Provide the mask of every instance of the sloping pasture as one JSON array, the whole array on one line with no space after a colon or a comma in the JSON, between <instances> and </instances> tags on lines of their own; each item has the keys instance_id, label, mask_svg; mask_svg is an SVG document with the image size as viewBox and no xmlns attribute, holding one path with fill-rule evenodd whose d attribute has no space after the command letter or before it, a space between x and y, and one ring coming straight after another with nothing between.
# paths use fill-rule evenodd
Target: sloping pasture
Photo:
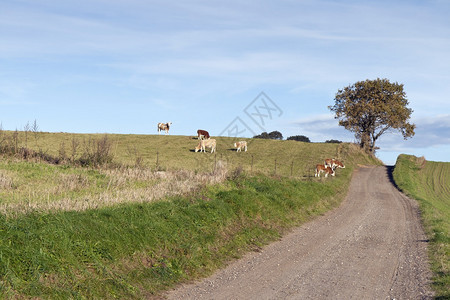
<instances>
[{"instance_id":1,"label":"sloping pasture","mask_svg":"<svg viewBox=\"0 0 450 300\"><path fill-rule=\"evenodd\" d=\"M393 175L396 183L400 189L413 198L418 199L421 209L423 222L428 235L430 238L430 245L429 249L432 266L435 276L433 286L437 292L437 296L443 299L450 298L450 189L450 162L440 162L426 161L423 157L419 158L408 155L399 155Z\"/></svg>"},{"instance_id":2,"label":"sloping pasture","mask_svg":"<svg viewBox=\"0 0 450 300\"><path fill-rule=\"evenodd\" d=\"M72 155L76 158L82 155L87 145L93 140L101 139L106 137L111 144L111 153L115 162L135 167L137 160L141 166L149 168L158 168L164 170L175 170L212 171L219 160L226 163L229 169L240 167L247 171L261 172L268 174L276 173L283 176L292 176L296 177L309 176L316 164L321 163L324 158L330 157L342 159L351 163L353 157L348 155L349 151L358 152L350 149L354 145L325 143L309 143L290 141L221 137L210 137L217 140L217 153L195 153L194 148L199 143L195 136L152 135L112 134L87 134L53 133L39 132L36 136L29 134L27 147L36 150L40 149L53 156L59 156L62 150L69 159ZM241 152L237 153L233 147L234 142L245 139L249 143L248 152ZM24 133L20 131L19 146L25 146L25 140Z\"/></svg>"},{"instance_id":3,"label":"sloping pasture","mask_svg":"<svg viewBox=\"0 0 450 300\"><path fill-rule=\"evenodd\" d=\"M26 147L54 157L62 156L58 164L48 163L37 158L26 159L5 155L0 157L0 298L100 299L117 298L148 298L177 283L205 276L247 251L252 251L278 238L288 230L338 205L345 195L354 168L359 164L379 164L374 158L366 156L353 144L316 144L291 141L249 140L249 152L237 153L231 149L235 139L218 137L218 155L192 152L197 142L193 137L145 135L107 135L114 163L108 165L82 166L63 161L83 156L83 147L95 145L92 141L105 139L105 135L90 135L59 133L39 133L24 139L22 132L16 147ZM311 170L316 163L321 163L324 157L338 157L345 162L346 168L337 170L337 176L332 178L315 178ZM72 154L71 143L78 146Z\"/></svg>"}]
</instances>

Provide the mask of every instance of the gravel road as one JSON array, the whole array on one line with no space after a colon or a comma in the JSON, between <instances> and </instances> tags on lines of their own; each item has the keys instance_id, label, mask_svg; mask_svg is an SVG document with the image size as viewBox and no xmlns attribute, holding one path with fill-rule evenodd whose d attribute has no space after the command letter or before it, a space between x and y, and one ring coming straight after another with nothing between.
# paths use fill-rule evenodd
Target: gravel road
<instances>
[{"instance_id":1,"label":"gravel road","mask_svg":"<svg viewBox=\"0 0 450 300\"><path fill-rule=\"evenodd\" d=\"M250 253L217 272L212 276L196 283L181 286L165 295L168 299L432 299L429 285L431 276L426 253L427 240L420 225L418 208L416 202L406 197L395 188L389 180L389 167L360 167L354 174L347 197L339 208L294 230L280 240L265 247L259 252Z\"/></svg>"}]
</instances>

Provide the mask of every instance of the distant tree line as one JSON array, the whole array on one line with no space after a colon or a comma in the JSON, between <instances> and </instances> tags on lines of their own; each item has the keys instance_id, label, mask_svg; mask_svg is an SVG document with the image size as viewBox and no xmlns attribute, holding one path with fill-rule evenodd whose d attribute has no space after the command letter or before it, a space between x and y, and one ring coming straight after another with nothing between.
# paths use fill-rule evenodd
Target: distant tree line
<instances>
[{"instance_id":1,"label":"distant tree line","mask_svg":"<svg viewBox=\"0 0 450 300\"><path fill-rule=\"evenodd\" d=\"M338 140L332 139L330 140L326 140L325 143L341 143L343 142Z\"/></svg>"},{"instance_id":2,"label":"distant tree line","mask_svg":"<svg viewBox=\"0 0 450 300\"><path fill-rule=\"evenodd\" d=\"M309 143L311 142L309 138L303 135L294 135L296 136L291 136L287 138L287 140L291 140L305 142Z\"/></svg>"},{"instance_id":3,"label":"distant tree line","mask_svg":"<svg viewBox=\"0 0 450 300\"><path fill-rule=\"evenodd\" d=\"M277 131L273 131L269 133L265 132L262 132L261 134L253 136L253 138L265 139L269 139L282 140L283 136L281 132ZM307 136L303 135L294 135L296 136L291 136L287 138L287 140L291 140L305 142L309 143L311 142L309 138ZM326 140L325 143L341 143L343 142L338 140L332 139L328 140Z\"/></svg>"}]
</instances>

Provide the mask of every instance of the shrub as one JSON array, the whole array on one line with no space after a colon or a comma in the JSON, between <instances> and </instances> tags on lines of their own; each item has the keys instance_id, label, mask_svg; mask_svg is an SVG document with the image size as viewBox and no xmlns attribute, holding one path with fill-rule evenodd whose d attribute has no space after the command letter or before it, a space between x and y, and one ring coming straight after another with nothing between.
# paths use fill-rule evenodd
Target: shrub
<instances>
[{"instance_id":1,"label":"shrub","mask_svg":"<svg viewBox=\"0 0 450 300\"><path fill-rule=\"evenodd\" d=\"M325 143L342 143L342 141L332 139L330 140L326 140Z\"/></svg>"},{"instance_id":2,"label":"shrub","mask_svg":"<svg viewBox=\"0 0 450 300\"><path fill-rule=\"evenodd\" d=\"M311 142L309 138L303 135L297 135L295 136L291 136L286 139L289 140L293 140L297 141L306 142L310 143Z\"/></svg>"},{"instance_id":3,"label":"shrub","mask_svg":"<svg viewBox=\"0 0 450 300\"><path fill-rule=\"evenodd\" d=\"M283 135L278 131L273 131L269 133L265 132L263 132L259 135L254 136L253 138L270 139L276 139L281 140L283 139Z\"/></svg>"},{"instance_id":4,"label":"shrub","mask_svg":"<svg viewBox=\"0 0 450 300\"><path fill-rule=\"evenodd\" d=\"M94 139L89 138L88 141L84 141L84 151L82 155L78 161L82 166L98 166L107 164L112 163L113 157L111 152L112 146L112 142L108 138L106 134L102 137L104 138Z\"/></svg>"}]
</instances>

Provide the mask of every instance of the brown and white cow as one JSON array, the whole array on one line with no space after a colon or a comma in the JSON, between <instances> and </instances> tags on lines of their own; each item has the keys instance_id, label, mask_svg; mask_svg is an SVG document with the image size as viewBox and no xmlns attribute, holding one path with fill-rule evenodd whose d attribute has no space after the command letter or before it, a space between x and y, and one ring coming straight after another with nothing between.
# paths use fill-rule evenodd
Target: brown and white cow
<instances>
[{"instance_id":1,"label":"brown and white cow","mask_svg":"<svg viewBox=\"0 0 450 300\"><path fill-rule=\"evenodd\" d=\"M247 141L240 141L235 143L234 144L235 149L236 147L236 152L240 152L243 148L246 153L247 149Z\"/></svg>"},{"instance_id":2,"label":"brown and white cow","mask_svg":"<svg viewBox=\"0 0 450 300\"><path fill-rule=\"evenodd\" d=\"M334 160L335 169L338 168L345 168L345 166L342 162L338 160Z\"/></svg>"},{"instance_id":3,"label":"brown and white cow","mask_svg":"<svg viewBox=\"0 0 450 300\"><path fill-rule=\"evenodd\" d=\"M341 162L339 160L327 158L327 159L324 160L324 165L329 167L333 169L334 171L337 168L345 168L345 165Z\"/></svg>"},{"instance_id":4,"label":"brown and white cow","mask_svg":"<svg viewBox=\"0 0 450 300\"><path fill-rule=\"evenodd\" d=\"M210 137L209 133L207 132L209 131L199 129L198 131L197 129L198 138L199 140L204 139L209 139Z\"/></svg>"},{"instance_id":5,"label":"brown and white cow","mask_svg":"<svg viewBox=\"0 0 450 300\"><path fill-rule=\"evenodd\" d=\"M157 128L159 134L161 131L165 131L166 134L169 133L170 126L172 125L172 122L167 122L169 123L158 123Z\"/></svg>"},{"instance_id":6,"label":"brown and white cow","mask_svg":"<svg viewBox=\"0 0 450 300\"><path fill-rule=\"evenodd\" d=\"M315 173L315 177L320 177L320 173L323 172L325 173L325 177L326 177L330 174L331 176L335 176L335 171L331 167L323 165L324 164L317 164L316 167Z\"/></svg>"},{"instance_id":7,"label":"brown and white cow","mask_svg":"<svg viewBox=\"0 0 450 300\"><path fill-rule=\"evenodd\" d=\"M203 152L201 151L206 152L205 147L211 148L211 153L215 152L216 150L216 140L214 139L207 139L205 140L200 140L198 145L195 148L195 152L199 152L197 151Z\"/></svg>"}]
</instances>

